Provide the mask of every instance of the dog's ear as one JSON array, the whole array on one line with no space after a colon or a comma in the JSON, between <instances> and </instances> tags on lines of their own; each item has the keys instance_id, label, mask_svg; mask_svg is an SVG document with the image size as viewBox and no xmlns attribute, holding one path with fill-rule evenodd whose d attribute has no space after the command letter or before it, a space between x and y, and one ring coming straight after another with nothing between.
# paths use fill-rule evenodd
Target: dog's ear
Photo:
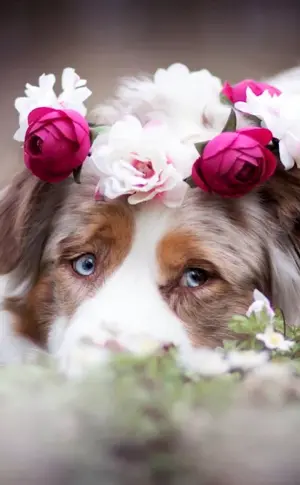
<instances>
[{"instance_id":1,"label":"dog's ear","mask_svg":"<svg viewBox=\"0 0 300 485\"><path fill-rule=\"evenodd\" d=\"M267 183L261 188L260 192L261 202L265 211L266 216L266 231L268 231L267 243L269 256L271 299L274 305L280 307L284 312L287 322L294 325L300 325L300 209L300 171L296 166L294 169L287 171L279 169Z\"/></svg>"},{"instance_id":2,"label":"dog's ear","mask_svg":"<svg viewBox=\"0 0 300 485\"><path fill-rule=\"evenodd\" d=\"M56 184L50 184L41 181L25 170L15 176L10 186L4 189L0 197L0 275L16 272L18 282L26 280L29 276L34 277L38 269L44 245L50 231L54 215L64 199L69 181Z\"/></svg>"},{"instance_id":3,"label":"dog's ear","mask_svg":"<svg viewBox=\"0 0 300 485\"><path fill-rule=\"evenodd\" d=\"M268 209L276 219L284 230L298 237L300 236L299 229L300 231L300 170L296 166L292 169L287 171L282 168L278 168L275 173L262 188L261 195L263 203L266 204Z\"/></svg>"},{"instance_id":4,"label":"dog's ear","mask_svg":"<svg viewBox=\"0 0 300 485\"><path fill-rule=\"evenodd\" d=\"M284 312L287 322L294 325L300 325L300 198L300 170L296 166L291 170L277 169L276 173L260 190L261 201L266 212L266 230L268 234L267 241L270 258L269 264L271 272L270 278L271 296L273 304L280 307ZM279 88L283 92L294 94L300 94L300 66L282 72L264 81Z\"/></svg>"}]
</instances>

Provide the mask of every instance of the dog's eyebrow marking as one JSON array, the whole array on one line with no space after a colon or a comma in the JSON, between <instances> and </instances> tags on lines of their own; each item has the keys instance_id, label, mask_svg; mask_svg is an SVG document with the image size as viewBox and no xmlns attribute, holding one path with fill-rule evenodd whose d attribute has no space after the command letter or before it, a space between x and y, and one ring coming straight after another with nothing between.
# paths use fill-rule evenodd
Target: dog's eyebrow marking
<instances>
[{"instance_id":1,"label":"dog's eyebrow marking","mask_svg":"<svg viewBox=\"0 0 300 485\"><path fill-rule=\"evenodd\" d=\"M162 285L166 281L174 276L177 276L180 271L182 271L187 264L194 265L200 265L208 267L212 270L213 264L209 262L209 252L205 246L205 245L192 231L183 229L176 229L178 230L171 231L161 240L157 248L157 255L160 271L160 282Z\"/></svg>"}]
</instances>

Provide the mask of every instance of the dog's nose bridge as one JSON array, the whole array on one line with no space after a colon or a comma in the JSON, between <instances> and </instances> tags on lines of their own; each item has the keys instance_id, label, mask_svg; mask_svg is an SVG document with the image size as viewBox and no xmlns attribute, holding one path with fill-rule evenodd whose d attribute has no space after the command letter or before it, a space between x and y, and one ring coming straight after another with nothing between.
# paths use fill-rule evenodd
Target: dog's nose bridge
<instances>
[{"instance_id":1,"label":"dog's nose bridge","mask_svg":"<svg viewBox=\"0 0 300 485\"><path fill-rule=\"evenodd\" d=\"M175 343L184 339L186 333L183 325L181 321L169 307L161 295L158 287L149 274L146 268L139 274L126 273L126 275L121 271L112 276L93 298L93 308L99 325L103 331L109 327L110 331L114 330L136 334L141 333L147 334L151 337L164 339Z\"/></svg>"},{"instance_id":2,"label":"dog's nose bridge","mask_svg":"<svg viewBox=\"0 0 300 485\"><path fill-rule=\"evenodd\" d=\"M126 318L126 314L131 314L134 309L138 312L150 313L154 310L155 304L162 299L159 291L154 282L148 280L145 276L135 277L134 275L129 278L124 278L124 280L120 274L120 279L113 279L106 283L105 287L99 293L99 308L101 313L105 311L105 313L109 312L111 315L116 314Z\"/></svg>"}]
</instances>

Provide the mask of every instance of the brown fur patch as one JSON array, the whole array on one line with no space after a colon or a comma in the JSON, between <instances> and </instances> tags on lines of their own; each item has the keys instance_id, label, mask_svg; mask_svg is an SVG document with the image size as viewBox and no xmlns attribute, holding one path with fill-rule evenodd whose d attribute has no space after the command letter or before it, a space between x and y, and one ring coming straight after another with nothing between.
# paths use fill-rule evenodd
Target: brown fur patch
<instances>
[{"instance_id":1,"label":"brown fur patch","mask_svg":"<svg viewBox=\"0 0 300 485\"><path fill-rule=\"evenodd\" d=\"M8 298L5 303L5 308L13 314L15 318L14 321L15 331L21 335L32 340L35 344L43 346L46 344L49 327L50 323L55 315L55 308L53 305L53 284L51 275L41 276L37 283L32 289L25 300L21 298Z\"/></svg>"},{"instance_id":2,"label":"brown fur patch","mask_svg":"<svg viewBox=\"0 0 300 485\"><path fill-rule=\"evenodd\" d=\"M46 265L33 287L24 301L10 298L5 306L17 316L16 328L18 332L44 346L51 321L59 314L71 316L81 302L93 293L123 260L130 248L133 229L133 221L131 212L126 205L118 204L100 204L97 206L93 206L86 217L85 224L79 227L75 235L65 239L59 244L59 260L54 264ZM94 253L97 259L97 265L95 273L90 277L85 278L76 274L72 268L72 259L86 253Z\"/></svg>"},{"instance_id":3,"label":"brown fur patch","mask_svg":"<svg viewBox=\"0 0 300 485\"><path fill-rule=\"evenodd\" d=\"M195 266L204 269L212 274L216 271L212 263L212 259L207 248L197 239L196 235L191 232L177 230L177 231L169 233L166 237L163 238L158 247L157 254L159 265L161 269L161 279L163 284L177 277L185 267L191 267Z\"/></svg>"},{"instance_id":4,"label":"brown fur patch","mask_svg":"<svg viewBox=\"0 0 300 485\"><path fill-rule=\"evenodd\" d=\"M158 248L158 256L161 272L161 290L165 299L173 310L185 324L194 345L202 345L211 346L220 345L224 339L232 337L227 324L234 313L245 312L252 297L252 292L246 289L241 291L238 287L233 286L220 274L226 274L226 264L230 264L226 259L218 261L219 269L215 263L216 255L212 250L199 240L195 234L184 231L176 231L167 235L161 242ZM208 275L208 281L197 288L189 288L180 286L180 278L185 268L199 268L205 270Z\"/></svg>"},{"instance_id":5,"label":"brown fur patch","mask_svg":"<svg viewBox=\"0 0 300 485\"><path fill-rule=\"evenodd\" d=\"M6 189L0 204L0 225L1 229L0 248L0 274L5 274L18 268L16 279L21 280L29 275L33 276L38 272L39 260L38 256L42 253L46 240L51 230L51 224L54 216L61 205L65 197L67 188L70 184L70 180L54 185L42 182L34 177L29 171L25 170L15 177L10 187Z\"/></svg>"}]
</instances>

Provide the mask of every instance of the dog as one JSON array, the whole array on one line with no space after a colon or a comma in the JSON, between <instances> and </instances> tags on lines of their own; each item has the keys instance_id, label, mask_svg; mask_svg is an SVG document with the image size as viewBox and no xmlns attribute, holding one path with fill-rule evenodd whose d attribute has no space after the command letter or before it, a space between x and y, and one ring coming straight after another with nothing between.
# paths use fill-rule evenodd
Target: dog
<instances>
[{"instance_id":1,"label":"dog","mask_svg":"<svg viewBox=\"0 0 300 485\"><path fill-rule=\"evenodd\" d=\"M98 328L103 341L120 329L133 334L144 333L157 339L178 345L187 341L196 346L216 347L231 336L227 325L233 314L244 314L252 301L253 290L257 288L271 300L273 306L283 310L287 324L300 325L300 175L297 167L289 171L279 170L267 183L240 199L227 199L190 188L181 207L174 209L163 206L155 200L132 207L121 198L114 201L94 200L94 193L98 178L94 167L88 161L84 167L80 186L71 179L55 184L42 182L25 169L15 176L10 185L2 191L0 203L0 296L1 300L0 341L0 362L6 364L20 361L31 345L36 345L63 359L89 327ZM127 93L136 81L123 84L123 96L119 103L96 109L93 116L102 123L110 123L131 108L140 114L143 107L143 88L139 93L139 103L134 104ZM281 74L270 81L279 88L300 93L300 69ZM206 119L203 123L203 139L221 130L217 122L208 126ZM141 80L140 86L144 86L147 80Z\"/></svg>"}]
</instances>

